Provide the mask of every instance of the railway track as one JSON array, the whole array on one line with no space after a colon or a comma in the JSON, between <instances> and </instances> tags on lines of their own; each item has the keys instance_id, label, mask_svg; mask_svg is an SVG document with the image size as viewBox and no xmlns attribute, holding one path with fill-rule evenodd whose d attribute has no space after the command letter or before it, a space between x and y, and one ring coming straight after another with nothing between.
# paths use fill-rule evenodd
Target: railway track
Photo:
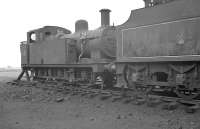
<instances>
[{"instance_id":1,"label":"railway track","mask_svg":"<svg viewBox=\"0 0 200 129\"><path fill-rule=\"evenodd\" d=\"M185 111L189 113L191 113L195 112L200 109L200 100L185 100L181 98L172 96L167 96L160 94L159 95L150 93L146 94L137 93L132 90L126 89L103 89L102 87L98 86L85 85L77 86L77 85L64 82L54 81L35 81L31 82L27 81L20 81L16 82L15 81L11 82L8 82L8 84L13 85L31 87L39 88L45 90L51 90L65 94L68 94L72 96L78 95L83 97L90 98L100 97L101 100L105 100L110 99L112 102L121 101L125 104L130 103L132 103L138 105L145 104L145 102L148 106L153 107L160 105L162 102L164 109L172 110L178 107L178 105L182 105L185 107Z\"/></svg>"}]
</instances>

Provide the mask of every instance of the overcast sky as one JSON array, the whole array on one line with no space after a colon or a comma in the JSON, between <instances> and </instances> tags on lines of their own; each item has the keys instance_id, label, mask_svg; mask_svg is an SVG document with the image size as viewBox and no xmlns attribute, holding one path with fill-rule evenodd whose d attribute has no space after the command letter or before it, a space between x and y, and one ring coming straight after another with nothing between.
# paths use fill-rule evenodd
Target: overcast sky
<instances>
[{"instance_id":1,"label":"overcast sky","mask_svg":"<svg viewBox=\"0 0 200 129\"><path fill-rule=\"evenodd\" d=\"M103 8L107 8L111 10L111 18L110 20L111 24L119 25L125 22L128 18L130 14L131 10L132 10L144 7L143 0L1 0L0 3L0 36L1 34L0 41L0 67L13 66L20 67L20 50L19 46L21 41L26 41L26 32L30 30L42 27L47 25L58 26L66 28L74 32L74 24L76 20L80 19L84 19L88 21L90 30L100 27L100 15L99 10Z\"/></svg>"}]
</instances>

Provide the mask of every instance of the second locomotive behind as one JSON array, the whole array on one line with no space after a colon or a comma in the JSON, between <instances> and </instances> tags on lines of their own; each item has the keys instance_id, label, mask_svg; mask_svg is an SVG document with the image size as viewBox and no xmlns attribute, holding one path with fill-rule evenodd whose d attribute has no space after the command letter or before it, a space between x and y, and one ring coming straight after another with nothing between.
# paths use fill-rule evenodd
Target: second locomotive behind
<instances>
[{"instance_id":1,"label":"second locomotive behind","mask_svg":"<svg viewBox=\"0 0 200 129\"><path fill-rule=\"evenodd\" d=\"M97 82L103 82L102 74L108 65L108 64L112 63L116 56L116 49L115 30L115 26L110 26L109 21L109 16L110 10L106 9L100 10L101 14L101 26L94 30L88 30L88 25L87 21L83 20L78 20L75 25L75 32L73 33L66 29L58 27L52 26L48 26L28 32L27 37L27 42L21 43L22 63L22 68L26 71L31 71L31 76L35 79L61 79L69 82L83 84L94 84Z\"/></svg>"}]
</instances>

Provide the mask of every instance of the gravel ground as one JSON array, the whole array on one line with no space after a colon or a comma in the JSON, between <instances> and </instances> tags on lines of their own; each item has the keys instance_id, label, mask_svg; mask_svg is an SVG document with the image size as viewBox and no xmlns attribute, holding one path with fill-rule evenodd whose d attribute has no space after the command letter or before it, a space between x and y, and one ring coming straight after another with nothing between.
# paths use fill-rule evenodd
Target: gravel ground
<instances>
[{"instance_id":1,"label":"gravel ground","mask_svg":"<svg viewBox=\"0 0 200 129\"><path fill-rule=\"evenodd\" d=\"M6 84L4 81L0 83L0 129L200 129L200 111L193 114L189 114L184 111L184 107L180 106L178 109L172 110L162 110L162 104L155 107L148 107L147 104L140 105L136 105L133 103L124 104L122 101L112 102L112 99L101 100L99 96L92 98L85 97L78 95L74 96L70 95L65 95L52 91L44 91L44 90L32 87L16 86Z\"/></svg>"}]
</instances>

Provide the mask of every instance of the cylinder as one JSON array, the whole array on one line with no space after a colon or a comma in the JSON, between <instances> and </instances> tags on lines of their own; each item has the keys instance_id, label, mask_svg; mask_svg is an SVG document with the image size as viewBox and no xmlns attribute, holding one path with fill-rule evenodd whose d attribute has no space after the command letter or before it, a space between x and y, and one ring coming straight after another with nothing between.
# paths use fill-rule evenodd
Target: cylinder
<instances>
[{"instance_id":1,"label":"cylinder","mask_svg":"<svg viewBox=\"0 0 200 129\"><path fill-rule=\"evenodd\" d=\"M101 14L101 26L109 26L110 24L110 14L111 10L107 9L102 9L100 10Z\"/></svg>"},{"instance_id":2,"label":"cylinder","mask_svg":"<svg viewBox=\"0 0 200 129\"><path fill-rule=\"evenodd\" d=\"M85 20L78 20L77 22L76 20L75 27L75 32L83 31L87 31L88 29L88 22Z\"/></svg>"}]
</instances>

